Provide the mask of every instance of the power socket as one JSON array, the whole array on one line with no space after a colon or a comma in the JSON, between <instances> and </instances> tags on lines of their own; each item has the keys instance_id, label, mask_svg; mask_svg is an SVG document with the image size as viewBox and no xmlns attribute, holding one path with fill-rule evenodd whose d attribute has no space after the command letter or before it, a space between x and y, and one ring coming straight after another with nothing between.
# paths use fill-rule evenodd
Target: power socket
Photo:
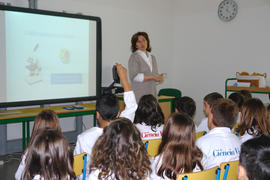
<instances>
[{"instance_id":1,"label":"power socket","mask_svg":"<svg viewBox=\"0 0 270 180\"><path fill-rule=\"evenodd\" d=\"M0 160L0 165L3 165L4 163L4 161L2 160Z\"/></svg>"}]
</instances>

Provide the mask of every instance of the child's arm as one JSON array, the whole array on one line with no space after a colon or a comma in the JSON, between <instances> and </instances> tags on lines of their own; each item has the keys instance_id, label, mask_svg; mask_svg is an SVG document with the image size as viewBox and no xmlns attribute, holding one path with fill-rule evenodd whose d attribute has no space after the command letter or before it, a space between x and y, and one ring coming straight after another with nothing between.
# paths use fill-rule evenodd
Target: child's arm
<instances>
[{"instance_id":1,"label":"child's arm","mask_svg":"<svg viewBox=\"0 0 270 180\"><path fill-rule=\"evenodd\" d=\"M120 64L116 64L117 68L117 72L124 89L124 97L125 109L121 112L120 117L124 117L129 119L133 122L135 114L136 108L137 110L137 105L134 92L132 90L129 83L127 75L127 69Z\"/></svg>"},{"instance_id":2,"label":"child's arm","mask_svg":"<svg viewBox=\"0 0 270 180\"><path fill-rule=\"evenodd\" d=\"M120 64L116 63L117 71L119 77L124 89L124 92L127 92L132 90L129 83L127 75L127 69Z\"/></svg>"}]
</instances>

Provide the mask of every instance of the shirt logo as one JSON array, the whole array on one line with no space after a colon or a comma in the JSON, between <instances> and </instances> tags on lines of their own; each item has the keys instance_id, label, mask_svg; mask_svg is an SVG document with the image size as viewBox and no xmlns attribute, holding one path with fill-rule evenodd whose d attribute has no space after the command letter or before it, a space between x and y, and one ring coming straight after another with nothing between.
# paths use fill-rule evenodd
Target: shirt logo
<instances>
[{"instance_id":1,"label":"shirt logo","mask_svg":"<svg viewBox=\"0 0 270 180\"><path fill-rule=\"evenodd\" d=\"M213 152L213 156L216 157L231 156L235 156L240 154L240 148L236 148L232 149L231 148L229 149L225 149L227 150L221 149L215 149Z\"/></svg>"},{"instance_id":2,"label":"shirt logo","mask_svg":"<svg viewBox=\"0 0 270 180\"><path fill-rule=\"evenodd\" d=\"M162 136L162 132L160 131L156 132L142 132L141 135L142 138L156 137L158 137Z\"/></svg>"}]
</instances>

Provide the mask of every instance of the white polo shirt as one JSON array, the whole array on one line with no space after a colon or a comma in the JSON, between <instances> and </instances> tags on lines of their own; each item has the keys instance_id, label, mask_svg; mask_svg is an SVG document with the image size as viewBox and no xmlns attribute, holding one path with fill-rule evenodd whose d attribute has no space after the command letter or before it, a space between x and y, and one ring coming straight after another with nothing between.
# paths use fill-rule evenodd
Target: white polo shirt
<instances>
[{"instance_id":1,"label":"white polo shirt","mask_svg":"<svg viewBox=\"0 0 270 180\"><path fill-rule=\"evenodd\" d=\"M240 151L240 147L241 143L238 137L232 133L230 128L224 127L216 127L208 132L208 133L200 138L196 141L196 145L200 148L203 153L203 157L201 162L204 168L205 169L209 169L219 165L223 162L225 162L239 160Z\"/></svg>"},{"instance_id":2,"label":"white polo shirt","mask_svg":"<svg viewBox=\"0 0 270 180\"><path fill-rule=\"evenodd\" d=\"M103 129L98 127L94 127L85 131L79 135L78 134L76 146L74 150L74 155L80 154L85 152L91 155L92 149L97 139L102 135L103 131ZM124 93L125 110L120 114L120 117L124 117L129 119L133 122L135 114L136 108L137 110L137 105L134 93L133 91L129 91Z\"/></svg>"},{"instance_id":3,"label":"white polo shirt","mask_svg":"<svg viewBox=\"0 0 270 180\"><path fill-rule=\"evenodd\" d=\"M200 132L204 131L209 132L208 123L208 117L206 117L202 119L200 125L196 128L196 132Z\"/></svg>"}]
</instances>

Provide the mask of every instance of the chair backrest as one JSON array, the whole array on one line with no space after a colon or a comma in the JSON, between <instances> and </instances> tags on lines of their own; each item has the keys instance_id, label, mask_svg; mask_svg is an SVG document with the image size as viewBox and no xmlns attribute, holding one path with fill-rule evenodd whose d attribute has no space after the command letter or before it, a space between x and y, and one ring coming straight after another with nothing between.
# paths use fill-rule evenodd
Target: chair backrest
<instances>
[{"instance_id":1,"label":"chair backrest","mask_svg":"<svg viewBox=\"0 0 270 180\"><path fill-rule=\"evenodd\" d=\"M195 133L195 140L196 140L202 136L208 133L206 131L203 131Z\"/></svg>"},{"instance_id":2,"label":"chair backrest","mask_svg":"<svg viewBox=\"0 0 270 180\"><path fill-rule=\"evenodd\" d=\"M180 90L173 88L163 88L165 89L160 89L158 95L160 96L164 95L162 96L174 96L176 98L180 98L182 94Z\"/></svg>"},{"instance_id":3,"label":"chair backrest","mask_svg":"<svg viewBox=\"0 0 270 180\"><path fill-rule=\"evenodd\" d=\"M198 172L191 173L179 174L177 178L177 180L219 180L220 170L220 169L217 165L216 167L206 170Z\"/></svg>"},{"instance_id":4,"label":"chair backrest","mask_svg":"<svg viewBox=\"0 0 270 180\"><path fill-rule=\"evenodd\" d=\"M181 91L177 89L173 88L163 88L165 89L160 89L158 95L159 96L171 96L175 97L172 102L172 109L174 113L176 105L176 102L175 98L180 98L182 95Z\"/></svg>"},{"instance_id":5,"label":"chair backrest","mask_svg":"<svg viewBox=\"0 0 270 180\"><path fill-rule=\"evenodd\" d=\"M87 154L88 153L81 153L83 154L74 155L74 159L73 168L76 176L78 176L82 174L83 174L83 179L85 179L86 171Z\"/></svg>"},{"instance_id":6,"label":"chair backrest","mask_svg":"<svg viewBox=\"0 0 270 180\"><path fill-rule=\"evenodd\" d=\"M238 176L237 178L237 173L238 169L239 161L230 161L232 162L227 162L221 163L220 167L221 171L221 180L237 180Z\"/></svg>"},{"instance_id":7,"label":"chair backrest","mask_svg":"<svg viewBox=\"0 0 270 180\"><path fill-rule=\"evenodd\" d=\"M144 140L143 143L144 143L149 157L153 157L157 155L158 155L158 149L161 142L161 139L155 139L153 140Z\"/></svg>"},{"instance_id":8,"label":"chair backrest","mask_svg":"<svg viewBox=\"0 0 270 180\"><path fill-rule=\"evenodd\" d=\"M236 123L235 127L234 128L234 133L236 136L240 136L239 131L237 131L238 127L239 127L239 123Z\"/></svg>"}]
</instances>

